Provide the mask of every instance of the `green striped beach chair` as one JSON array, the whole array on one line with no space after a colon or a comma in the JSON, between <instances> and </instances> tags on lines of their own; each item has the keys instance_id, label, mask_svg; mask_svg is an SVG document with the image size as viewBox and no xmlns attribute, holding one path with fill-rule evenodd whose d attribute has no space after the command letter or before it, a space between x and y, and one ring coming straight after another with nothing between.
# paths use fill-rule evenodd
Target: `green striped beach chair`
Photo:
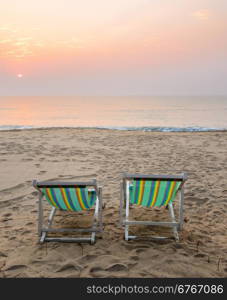
<instances>
[{"instance_id":1,"label":"green striped beach chair","mask_svg":"<svg viewBox=\"0 0 227 300\"><path fill-rule=\"evenodd\" d=\"M153 175L131 174L124 174L122 183L121 184L120 218L121 225L125 227L125 240L136 239L138 236L129 235L129 225L144 225L157 226L172 227L174 236L177 241L179 240L178 231L182 229L183 223L184 185L184 183L187 179L187 175L184 173L181 175ZM166 222L156 221L138 221L129 219L129 212L132 205L147 207L159 207L168 206L171 221ZM179 199L179 220L176 222L173 206L174 201L179 191L180 196ZM163 239L168 237L160 237L156 236L150 238Z\"/></svg>"},{"instance_id":2,"label":"green striped beach chair","mask_svg":"<svg viewBox=\"0 0 227 300\"><path fill-rule=\"evenodd\" d=\"M34 179L33 183L33 187L38 190L39 195L38 208L38 232L40 239L40 243L47 241L77 242L89 242L92 244L95 242L96 232L102 232L102 188L97 186L96 180L89 182L54 182L48 181L38 182ZM89 228L52 228L52 223L57 210L72 212L78 212L87 211L93 208L94 206L94 213L92 226ZM62 233L69 232L86 232L91 234L85 237L49 237L46 235L50 232L58 232ZM46 225L44 227L43 198L50 204L52 208Z\"/></svg>"}]
</instances>

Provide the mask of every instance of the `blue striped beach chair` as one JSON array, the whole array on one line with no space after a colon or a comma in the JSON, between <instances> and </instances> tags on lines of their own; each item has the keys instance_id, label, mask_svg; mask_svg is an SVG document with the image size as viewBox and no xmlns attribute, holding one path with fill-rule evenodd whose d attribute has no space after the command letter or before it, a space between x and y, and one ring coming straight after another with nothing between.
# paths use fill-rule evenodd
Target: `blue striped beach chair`
<instances>
[{"instance_id":1,"label":"blue striped beach chair","mask_svg":"<svg viewBox=\"0 0 227 300\"><path fill-rule=\"evenodd\" d=\"M125 240L135 239L138 238L137 236L129 235L129 225L142 225L157 226L172 227L174 236L177 241L179 240L178 231L182 229L183 223L184 188L184 183L187 179L187 176L184 172L182 175L153 175L131 174L124 174L122 183L121 184L120 218L121 225L124 226L125 232ZM138 221L129 219L129 212L132 205L147 207L159 207L168 206L171 221L167 222L155 221ZM176 220L173 207L173 203L179 191L180 196L179 199L179 213L178 222ZM168 237L162 237L156 236L150 238L163 239Z\"/></svg>"},{"instance_id":2,"label":"blue striped beach chair","mask_svg":"<svg viewBox=\"0 0 227 300\"><path fill-rule=\"evenodd\" d=\"M48 181L38 182L34 179L33 183L33 187L38 190L39 195L38 208L38 232L40 239L40 243L47 241L78 242L89 242L92 244L95 242L96 232L102 232L102 188L97 186L96 180L89 182L52 182ZM91 210L94 206L94 213L92 226L89 228L52 228L52 224L54 216L57 210L72 212L79 212ZM51 232L59 232L63 233L68 232L83 232L90 233L90 236L76 237L48 237L47 234ZM46 226L44 226L43 199L44 197L52 207Z\"/></svg>"}]
</instances>

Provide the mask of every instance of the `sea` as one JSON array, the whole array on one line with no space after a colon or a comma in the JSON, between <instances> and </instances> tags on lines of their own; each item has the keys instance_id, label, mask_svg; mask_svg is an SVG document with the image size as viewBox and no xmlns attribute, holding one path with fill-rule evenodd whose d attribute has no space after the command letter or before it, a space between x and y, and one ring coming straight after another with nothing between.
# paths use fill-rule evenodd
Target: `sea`
<instances>
[{"instance_id":1,"label":"sea","mask_svg":"<svg viewBox=\"0 0 227 300\"><path fill-rule=\"evenodd\" d=\"M69 128L90 128L105 129L128 130L157 131L214 131L227 130L227 96L105 96L53 96L49 97L39 96L13 97L5 96L0 96L0 130L18 130L38 128L66 127Z\"/></svg>"}]
</instances>

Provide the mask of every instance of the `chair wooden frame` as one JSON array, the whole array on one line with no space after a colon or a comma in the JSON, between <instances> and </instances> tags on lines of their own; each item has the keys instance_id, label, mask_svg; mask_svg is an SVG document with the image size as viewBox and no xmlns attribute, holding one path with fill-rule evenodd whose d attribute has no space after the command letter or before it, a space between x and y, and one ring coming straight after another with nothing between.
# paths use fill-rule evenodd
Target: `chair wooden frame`
<instances>
[{"instance_id":1,"label":"chair wooden frame","mask_svg":"<svg viewBox=\"0 0 227 300\"><path fill-rule=\"evenodd\" d=\"M97 186L96 180L89 182L53 182L47 181L39 182L34 179L32 184L35 189L38 190L39 199L38 200L38 229L39 241L40 243L49 242L78 242L80 243L85 242L95 243L96 233L103 231L102 216L102 188ZM50 212L47 222L47 226L44 226L43 201L43 194L39 188L42 187L56 187L73 187L78 186L87 187L89 191L96 191L96 201L94 211L92 226L89 228L61 228L57 229L52 227L53 220L55 215L56 211L61 210L53 206ZM62 233L67 232L73 232L90 233L90 235L85 237L48 237L49 232L58 232ZM78 213L76 210L74 213Z\"/></svg>"},{"instance_id":2,"label":"chair wooden frame","mask_svg":"<svg viewBox=\"0 0 227 300\"><path fill-rule=\"evenodd\" d=\"M124 237L126 241L133 239L139 238L138 236L130 235L129 230L130 225L141 225L156 226L171 227L173 231L173 234L176 240L179 241L179 236L178 231L182 230L183 226L183 220L184 198L184 183L187 179L187 175L185 172L181 175L154 175L132 174L127 174L127 173L123 175L120 190L121 188L120 207L119 211L120 215L120 224L124 229ZM178 221L176 221L173 204L172 203L168 204L168 208L171 221L167 222L142 221L130 220L129 217L130 208L129 189L130 183L133 179L166 180L166 181L170 180L174 180L181 181L181 184L179 188L179 217ZM163 236L152 236L151 239L165 239L170 238Z\"/></svg>"}]
</instances>

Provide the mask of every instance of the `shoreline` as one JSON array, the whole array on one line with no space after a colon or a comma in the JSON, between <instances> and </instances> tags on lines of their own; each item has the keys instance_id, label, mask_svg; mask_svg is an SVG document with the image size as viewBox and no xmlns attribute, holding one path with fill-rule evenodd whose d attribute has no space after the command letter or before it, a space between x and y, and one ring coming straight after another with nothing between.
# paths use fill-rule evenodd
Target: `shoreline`
<instances>
[{"instance_id":1,"label":"shoreline","mask_svg":"<svg viewBox=\"0 0 227 300\"><path fill-rule=\"evenodd\" d=\"M221 128L214 128L194 127L184 127L180 128L176 127L122 127L124 126L116 127L107 127L109 126L103 127L85 127L77 126L79 127L62 126L40 127L14 128L10 129L8 128L4 129L0 127L0 132L8 132L23 131L44 130L61 130L65 129L76 130L102 130L111 131L142 132L147 132L168 133L200 133L223 132L227 132L227 128L219 129ZM6 125L1 125L4 126Z\"/></svg>"}]
</instances>

